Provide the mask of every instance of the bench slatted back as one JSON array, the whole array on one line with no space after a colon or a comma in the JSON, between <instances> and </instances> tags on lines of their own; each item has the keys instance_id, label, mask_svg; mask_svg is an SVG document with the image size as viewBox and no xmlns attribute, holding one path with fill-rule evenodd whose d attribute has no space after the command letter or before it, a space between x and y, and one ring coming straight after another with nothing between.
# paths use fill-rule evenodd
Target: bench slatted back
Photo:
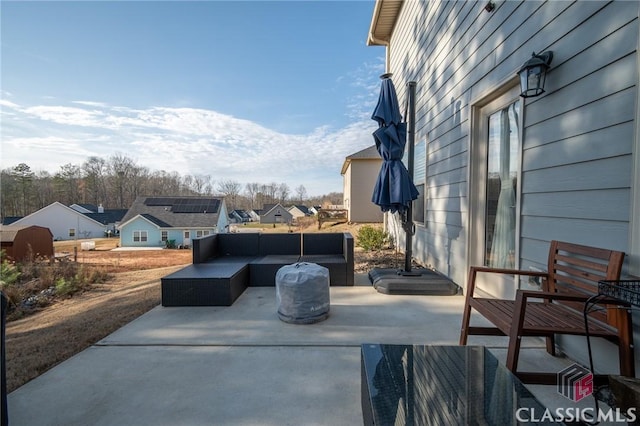
<instances>
[{"instance_id":1,"label":"bench slatted back","mask_svg":"<svg viewBox=\"0 0 640 426\"><path fill-rule=\"evenodd\" d=\"M548 265L549 279L545 284L544 290L564 294L575 294L583 296L591 296L598 293L598 280L616 280L620 277L624 256L623 252L586 246L552 240L549 254ZM613 306L603 313L599 312L592 314L596 318L615 327L617 316ZM560 302L581 311L584 305L576 302Z\"/></svg>"}]
</instances>

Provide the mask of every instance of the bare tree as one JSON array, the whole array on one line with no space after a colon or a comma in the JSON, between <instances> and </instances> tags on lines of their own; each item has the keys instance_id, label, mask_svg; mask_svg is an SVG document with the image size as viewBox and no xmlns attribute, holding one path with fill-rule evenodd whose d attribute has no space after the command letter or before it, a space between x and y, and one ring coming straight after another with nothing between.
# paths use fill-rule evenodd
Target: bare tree
<instances>
[{"instance_id":1,"label":"bare tree","mask_svg":"<svg viewBox=\"0 0 640 426\"><path fill-rule=\"evenodd\" d=\"M271 183L267 185L262 185L261 191L266 199L263 200L263 204L271 204L276 202L276 196L278 188L278 183L274 182Z\"/></svg>"},{"instance_id":2,"label":"bare tree","mask_svg":"<svg viewBox=\"0 0 640 426\"><path fill-rule=\"evenodd\" d=\"M130 194L127 193L128 185L129 181L133 175L133 171L135 164L133 160L119 153L111 156L108 164L110 175L111 191L116 200L115 204L120 208L126 208L130 206L132 201Z\"/></svg>"},{"instance_id":3,"label":"bare tree","mask_svg":"<svg viewBox=\"0 0 640 426\"><path fill-rule=\"evenodd\" d=\"M305 186L302 184L295 188L297 200L300 205L304 204L304 201L307 197L307 192Z\"/></svg>"},{"instance_id":4,"label":"bare tree","mask_svg":"<svg viewBox=\"0 0 640 426\"><path fill-rule=\"evenodd\" d=\"M192 181L190 187L192 190L198 194L204 195L207 193L207 189L210 189L211 176L209 175L200 174L192 176Z\"/></svg>"},{"instance_id":5,"label":"bare tree","mask_svg":"<svg viewBox=\"0 0 640 426\"><path fill-rule=\"evenodd\" d=\"M148 168L143 166L134 165L131 169L127 187L127 192L129 196L127 207L130 206L137 197L142 195L146 195L148 189L148 185L150 173Z\"/></svg>"},{"instance_id":6,"label":"bare tree","mask_svg":"<svg viewBox=\"0 0 640 426\"><path fill-rule=\"evenodd\" d=\"M1 205L0 212L3 218L10 216L17 216L21 215L21 207L19 186L17 183L17 177L13 174L14 169L4 169L0 175L0 195Z\"/></svg>"},{"instance_id":7,"label":"bare tree","mask_svg":"<svg viewBox=\"0 0 640 426\"><path fill-rule=\"evenodd\" d=\"M44 171L34 174L26 163L21 163L14 167L0 171L0 213L2 217L27 215L56 201L66 204L81 202L90 202L94 204L102 204L108 208L128 208L137 196L156 196L209 195L214 193L214 185L218 192L226 196L229 208L262 208L266 204L285 203L292 194L288 184L274 182L267 184L249 183L244 186L244 192L241 196L242 184L232 180L222 180L216 185L210 175L187 175L183 177L178 172L151 171L146 167L136 165L135 161L120 153L113 155L106 160L98 157L89 157L82 165L66 164L54 175ZM320 204L324 202L339 204L342 194L334 193L310 198L302 184L295 189L296 201Z\"/></svg>"},{"instance_id":8,"label":"bare tree","mask_svg":"<svg viewBox=\"0 0 640 426\"><path fill-rule=\"evenodd\" d=\"M84 186L87 196L87 200L96 205L107 202L106 189L106 185L107 165L105 160L95 156L91 156L83 163L82 168L84 175Z\"/></svg>"},{"instance_id":9,"label":"bare tree","mask_svg":"<svg viewBox=\"0 0 640 426\"><path fill-rule=\"evenodd\" d=\"M81 181L82 175L80 167L70 163L60 166L60 171L54 175L54 184L60 202L69 205L75 203L80 203L85 201L81 196Z\"/></svg>"},{"instance_id":10,"label":"bare tree","mask_svg":"<svg viewBox=\"0 0 640 426\"><path fill-rule=\"evenodd\" d=\"M252 209L256 208L256 203L258 194L260 191L260 185L261 184L253 182L255 183L247 183L245 187L245 191L250 202L250 208Z\"/></svg>"},{"instance_id":11,"label":"bare tree","mask_svg":"<svg viewBox=\"0 0 640 426\"><path fill-rule=\"evenodd\" d=\"M277 197L280 204L284 205L289 195L290 191L289 187L286 183L282 183L278 185L277 190Z\"/></svg>"},{"instance_id":12,"label":"bare tree","mask_svg":"<svg viewBox=\"0 0 640 426\"><path fill-rule=\"evenodd\" d=\"M236 208L237 197L240 192L242 187L240 183L236 181L230 180L224 180L219 183L217 187L218 191L227 197L230 201L230 205L229 209L232 210Z\"/></svg>"},{"instance_id":13,"label":"bare tree","mask_svg":"<svg viewBox=\"0 0 640 426\"><path fill-rule=\"evenodd\" d=\"M40 209L52 203L57 200L55 193L55 190L53 178L49 172L45 171L41 171L35 176L34 187L35 203L34 210Z\"/></svg>"}]
</instances>

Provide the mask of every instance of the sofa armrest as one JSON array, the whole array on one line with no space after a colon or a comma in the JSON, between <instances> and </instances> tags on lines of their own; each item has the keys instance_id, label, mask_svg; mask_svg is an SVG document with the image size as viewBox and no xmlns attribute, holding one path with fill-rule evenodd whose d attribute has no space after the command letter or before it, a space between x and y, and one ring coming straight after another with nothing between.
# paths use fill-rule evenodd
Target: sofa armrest
<instances>
[{"instance_id":1,"label":"sofa armrest","mask_svg":"<svg viewBox=\"0 0 640 426\"><path fill-rule=\"evenodd\" d=\"M201 238L197 238L192 240L192 263L194 264L203 263L210 259L218 256L217 249L217 234L211 234Z\"/></svg>"}]
</instances>

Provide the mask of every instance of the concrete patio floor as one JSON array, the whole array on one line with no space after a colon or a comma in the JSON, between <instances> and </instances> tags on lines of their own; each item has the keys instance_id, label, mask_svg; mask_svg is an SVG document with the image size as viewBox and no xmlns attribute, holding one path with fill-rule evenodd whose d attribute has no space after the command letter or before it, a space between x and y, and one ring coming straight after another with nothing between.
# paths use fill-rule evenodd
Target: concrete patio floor
<instances>
[{"instance_id":1,"label":"concrete patio floor","mask_svg":"<svg viewBox=\"0 0 640 426\"><path fill-rule=\"evenodd\" d=\"M331 314L326 321L310 325L296 325L281 322L276 315L275 288L251 287L230 307L157 307L75 356L11 393L8 398L10 425L362 425L360 394L360 344L367 343L457 345L463 304L463 296L392 296L379 293L369 285L367 278L359 275L356 287L331 287ZM551 357L544 352L542 339L526 340L520 361L525 368L558 371L570 364L570 360ZM554 386L527 386L549 408L575 406L573 402L558 394ZM471 337L469 344L487 346L504 362L506 339L498 337ZM586 398L580 404L592 407L593 399Z\"/></svg>"}]
</instances>

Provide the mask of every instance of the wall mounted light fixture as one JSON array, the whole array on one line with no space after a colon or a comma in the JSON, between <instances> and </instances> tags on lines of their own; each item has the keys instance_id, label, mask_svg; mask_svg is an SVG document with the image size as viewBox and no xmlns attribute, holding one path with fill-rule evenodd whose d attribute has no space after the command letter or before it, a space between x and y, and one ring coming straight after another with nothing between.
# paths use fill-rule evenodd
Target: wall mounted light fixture
<instances>
[{"instance_id":1,"label":"wall mounted light fixture","mask_svg":"<svg viewBox=\"0 0 640 426\"><path fill-rule=\"evenodd\" d=\"M520 78L521 96L525 98L538 96L546 91L544 89L546 75L553 57L553 52L549 51L544 52L539 54L533 53L531 58L527 61L526 61L518 72Z\"/></svg>"}]
</instances>

